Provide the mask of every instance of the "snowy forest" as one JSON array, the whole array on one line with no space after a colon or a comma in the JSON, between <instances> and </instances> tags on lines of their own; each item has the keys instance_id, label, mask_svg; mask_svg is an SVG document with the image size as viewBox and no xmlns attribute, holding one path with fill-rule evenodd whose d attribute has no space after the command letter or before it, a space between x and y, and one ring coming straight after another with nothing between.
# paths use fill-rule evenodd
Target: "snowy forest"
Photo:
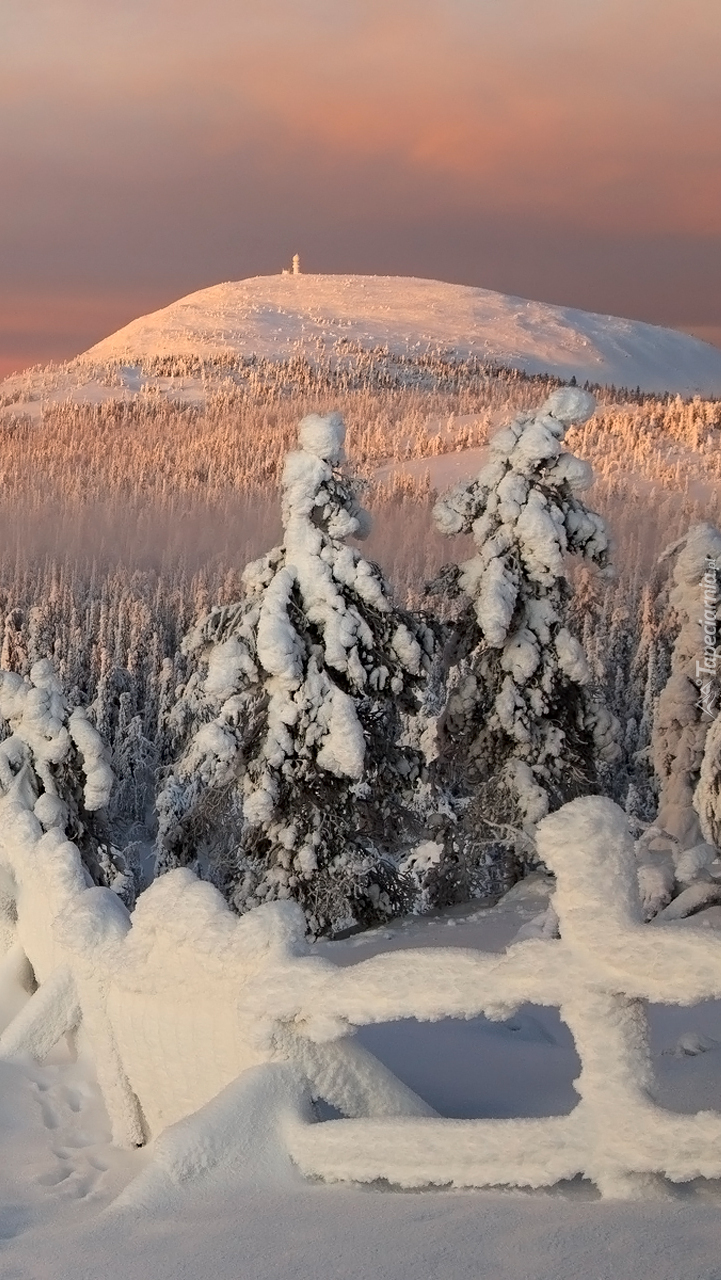
<instances>
[{"instance_id":1,"label":"snowy forest","mask_svg":"<svg viewBox=\"0 0 721 1280\"><path fill-rule=\"evenodd\" d=\"M301 903L311 935L333 935L472 899L492 900L541 862L533 834L542 817L577 796L606 795L625 808L637 842L639 884L646 918L678 918L711 909L721 891L710 870L721 842L721 737L716 674L721 608L721 403L606 388L560 387L558 381L437 354L403 358L351 348L333 367L297 361L153 361L132 371L138 387L122 397L44 402L40 419L14 407L24 398L17 386L0 403L3 466L2 551L0 555L1 713L0 784L6 791L23 765L30 769L40 822L63 823L94 883L114 887L129 907L155 874L183 865L217 886L237 913L279 898ZM93 371L106 387L128 387L128 370L118 364ZM475 463L447 490L442 465L450 455Z\"/></svg>"}]
</instances>

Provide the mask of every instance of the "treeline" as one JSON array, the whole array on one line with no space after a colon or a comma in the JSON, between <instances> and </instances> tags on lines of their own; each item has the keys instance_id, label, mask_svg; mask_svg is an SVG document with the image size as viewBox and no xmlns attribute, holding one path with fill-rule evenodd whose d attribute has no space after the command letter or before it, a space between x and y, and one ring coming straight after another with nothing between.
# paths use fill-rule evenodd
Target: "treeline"
<instances>
[{"instance_id":1,"label":"treeline","mask_svg":"<svg viewBox=\"0 0 721 1280\"><path fill-rule=\"evenodd\" d=\"M460 448L480 448L500 423L542 401L558 381L433 354L403 358L349 348L334 365L307 362L156 360L130 372L121 365L86 371L110 392L138 382L142 389L88 403L43 400L43 380L31 383L42 404L39 422L7 409L0 424L2 499L0 510L0 638L3 668L25 673L36 659L51 656L69 696L84 705L95 701L121 777L131 769L126 743L130 725L149 768L165 761L163 726L168 703L185 673L180 641L193 620L212 606L238 599L243 566L279 540L277 478L283 455L294 443L299 418L316 407L340 409L348 425L348 450L354 470L369 481L364 500L376 522L366 550L380 563L404 606L429 607L422 588L446 560L463 558L464 539L441 539L431 526L434 457ZM646 810L653 804L651 772L647 759L648 716L669 664L670 640L665 633L667 569L655 563L662 548L699 519L718 523L721 411L719 402L606 391L594 419L569 433L569 448L591 462L598 478L590 499L611 526L618 577L609 584L587 577L580 595L578 624L597 680L628 727L616 791L633 783ZM144 825L143 788L134 776L132 813L115 812L117 823ZM373 474L388 462L396 464L381 484ZM61 382L60 371L48 371L45 389ZM13 404L24 401L15 387Z\"/></svg>"}]
</instances>

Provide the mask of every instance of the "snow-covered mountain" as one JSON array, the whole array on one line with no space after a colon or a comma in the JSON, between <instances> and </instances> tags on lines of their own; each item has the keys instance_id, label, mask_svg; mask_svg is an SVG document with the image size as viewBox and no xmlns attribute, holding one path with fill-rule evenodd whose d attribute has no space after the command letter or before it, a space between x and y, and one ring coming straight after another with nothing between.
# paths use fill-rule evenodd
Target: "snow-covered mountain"
<instances>
[{"instance_id":1,"label":"snow-covered mountain","mask_svg":"<svg viewBox=\"0 0 721 1280\"><path fill-rule=\"evenodd\" d=\"M721 395L721 351L685 334L644 323L526 300L483 289L414 278L347 275L282 274L217 285L186 296L167 307L136 320L91 348L80 360L101 363L121 359L130 364L146 357L188 355L210 358L229 353L285 359L302 352L312 357L332 354L349 341L367 348L386 346L396 352L419 353L432 348L475 356L532 373L548 373L567 379L685 394Z\"/></svg>"}]
</instances>

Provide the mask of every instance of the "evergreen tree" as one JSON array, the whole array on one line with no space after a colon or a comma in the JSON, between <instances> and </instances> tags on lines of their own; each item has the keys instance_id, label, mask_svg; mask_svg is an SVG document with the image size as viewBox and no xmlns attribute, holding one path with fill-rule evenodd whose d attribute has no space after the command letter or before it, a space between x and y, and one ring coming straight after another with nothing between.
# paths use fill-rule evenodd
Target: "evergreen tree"
<instances>
[{"instance_id":1,"label":"evergreen tree","mask_svg":"<svg viewBox=\"0 0 721 1280\"><path fill-rule=\"evenodd\" d=\"M694 804L699 816L702 832L706 841L721 851L721 713L714 703L715 717L707 733L705 748L698 784L694 797Z\"/></svg>"},{"instance_id":2,"label":"evergreen tree","mask_svg":"<svg viewBox=\"0 0 721 1280\"><path fill-rule=\"evenodd\" d=\"M470 839L476 858L484 847L499 858L511 849L522 866L533 858L533 828L549 809L597 787L598 760L609 762L618 756L615 720L590 691L590 671L582 647L567 625L571 594L565 558L572 554L604 571L608 563L608 540L602 518L586 508L580 496L593 480L590 465L562 449L568 427L586 420L596 408L592 395L575 387L556 390L536 413L520 414L490 442L490 460L472 484L461 484L439 500L434 510L435 523L443 534L472 533L477 553L445 578L470 599L456 627L455 664L448 701L438 725L436 779L472 799L459 826L451 832L447 859L462 858L461 844Z\"/></svg>"},{"instance_id":3,"label":"evergreen tree","mask_svg":"<svg viewBox=\"0 0 721 1280\"><path fill-rule=\"evenodd\" d=\"M681 918L719 900L721 890L708 870L717 855L720 832L717 817L717 798L719 790L718 737L713 719L715 704L712 687L718 661L721 571L721 534L708 523L692 527L685 536L665 550L662 561L676 556L663 626L666 633L677 632L670 657L670 673L658 697L652 726L651 754L659 785L658 813L653 825L646 828L638 844L640 890L647 919L663 912L664 918Z\"/></svg>"},{"instance_id":4,"label":"evergreen tree","mask_svg":"<svg viewBox=\"0 0 721 1280\"><path fill-rule=\"evenodd\" d=\"M135 895L135 883L120 854L111 847L104 817L114 779L103 740L83 710L69 707L50 660L35 661L27 678L12 672L0 671L0 793L4 795L20 786L44 829L58 828L77 845L91 882L113 888L132 907Z\"/></svg>"},{"instance_id":5,"label":"evergreen tree","mask_svg":"<svg viewBox=\"0 0 721 1280\"><path fill-rule=\"evenodd\" d=\"M404 800L419 774L419 752L399 745L403 711L413 711L433 650L433 634L425 624L395 607L380 570L346 542L367 535L370 520L358 504L354 486L341 471L345 430L340 414L307 416L300 424L300 449L287 455L282 482L283 543L244 571L245 596L239 604L214 610L191 633L184 648L198 664L172 714L183 747L159 797L159 869L190 863L216 881L238 912L272 899L293 897L303 905L313 932L326 932L383 918L407 905L394 854L414 826Z\"/></svg>"},{"instance_id":6,"label":"evergreen tree","mask_svg":"<svg viewBox=\"0 0 721 1280\"><path fill-rule=\"evenodd\" d=\"M654 766L660 783L659 811L656 825L675 839L682 849L691 848L703 839L698 813L694 806L694 792L699 782L707 732L712 718L704 709L703 689L704 681L713 683L715 676L705 661L706 652L715 656L718 645L717 615L721 577L721 533L708 524L693 526L684 538L667 549L662 558L676 557L668 605L674 616L677 633L671 656L671 673L660 694L653 729L652 749ZM706 574L711 584L708 595L713 604L707 609L712 620L708 633L704 629Z\"/></svg>"},{"instance_id":7,"label":"evergreen tree","mask_svg":"<svg viewBox=\"0 0 721 1280\"><path fill-rule=\"evenodd\" d=\"M109 805L109 818L113 826L114 833L122 831L126 837L141 838L146 834L149 813L154 799L153 783L157 760L155 748L144 732L142 715L133 713L131 694L124 692L120 694L117 723L113 737L112 766L116 781Z\"/></svg>"}]
</instances>

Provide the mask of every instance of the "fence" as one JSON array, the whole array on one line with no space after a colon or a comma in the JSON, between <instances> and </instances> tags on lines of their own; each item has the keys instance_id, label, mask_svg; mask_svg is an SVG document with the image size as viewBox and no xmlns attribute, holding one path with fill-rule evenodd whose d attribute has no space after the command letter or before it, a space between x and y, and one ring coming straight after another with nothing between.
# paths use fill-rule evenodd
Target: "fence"
<instances>
[{"instance_id":1,"label":"fence","mask_svg":"<svg viewBox=\"0 0 721 1280\"><path fill-rule=\"evenodd\" d=\"M7 963L20 972L26 956L41 986L0 1039L0 1053L45 1052L62 1033L87 1034L95 1052L100 1082L118 1141L139 1142L203 1107L244 1071L291 1062L311 1095L324 1097L350 1118L309 1124L301 1107L284 1120L283 1141L301 1172L328 1180L386 1181L406 1187L511 1185L537 1187L583 1174L608 1196L644 1195L664 1176L674 1181L721 1176L721 1113L675 1114L656 1105L643 1001L688 1005L721 995L721 937L699 928L643 925L638 908L634 851L623 812L601 797L573 801L539 826L540 855L557 876L555 903L561 939L520 941L501 955L458 949L399 950L344 969L316 956L303 938L303 914L291 903L275 903L236 919L213 889L180 870L161 878L142 895L131 920L109 890L86 889L78 879L74 846L43 830L17 796L4 801L2 858L15 883L17 922ZM557 1007L574 1036L582 1067L576 1086L580 1099L572 1114L541 1119L443 1120L347 1036L352 1027L404 1018L507 1018L524 1002Z\"/></svg>"}]
</instances>

